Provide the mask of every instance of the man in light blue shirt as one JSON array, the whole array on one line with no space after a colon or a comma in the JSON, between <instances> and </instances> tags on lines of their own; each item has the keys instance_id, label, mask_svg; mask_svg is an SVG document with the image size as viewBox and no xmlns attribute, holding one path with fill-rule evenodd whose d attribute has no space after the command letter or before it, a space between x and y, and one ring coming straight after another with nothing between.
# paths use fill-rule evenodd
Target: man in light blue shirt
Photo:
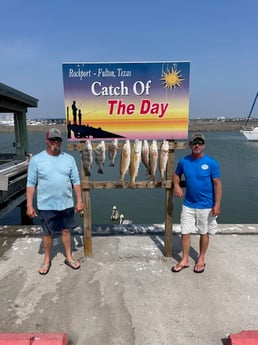
<instances>
[{"instance_id":1,"label":"man in light blue shirt","mask_svg":"<svg viewBox=\"0 0 258 345\"><path fill-rule=\"evenodd\" d=\"M37 207L41 220L43 232L44 260L39 269L39 273L43 275L47 274L51 266L51 251L53 239L53 235L58 232L62 231L62 241L64 246L66 258L65 263L73 269L79 269L81 264L73 259L71 247L71 231L76 225L74 218L74 211L79 212L83 211L82 197L79 173L75 160L71 155L61 151L62 137L60 130L56 128L52 128L47 132L46 139L46 149L31 158L28 171L27 188L26 192L27 200L27 215L32 218L38 215L33 205L33 197L37 188ZM73 193L73 189L76 197L76 203L74 206Z\"/></svg>"}]
</instances>

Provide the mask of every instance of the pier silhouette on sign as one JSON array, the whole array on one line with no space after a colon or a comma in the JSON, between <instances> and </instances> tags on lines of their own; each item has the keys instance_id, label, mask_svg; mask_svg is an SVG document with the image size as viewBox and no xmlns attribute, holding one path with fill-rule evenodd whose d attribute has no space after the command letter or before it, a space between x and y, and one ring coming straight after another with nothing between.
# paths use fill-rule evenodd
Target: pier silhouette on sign
<instances>
[{"instance_id":1,"label":"pier silhouette on sign","mask_svg":"<svg viewBox=\"0 0 258 345\"><path fill-rule=\"evenodd\" d=\"M68 139L72 139L72 132L74 133L74 137L78 139L89 138L107 139L108 138L125 138L122 136L106 131L102 130L99 126L99 128L95 128L88 125L80 125L68 123L67 127L68 135Z\"/></svg>"}]
</instances>

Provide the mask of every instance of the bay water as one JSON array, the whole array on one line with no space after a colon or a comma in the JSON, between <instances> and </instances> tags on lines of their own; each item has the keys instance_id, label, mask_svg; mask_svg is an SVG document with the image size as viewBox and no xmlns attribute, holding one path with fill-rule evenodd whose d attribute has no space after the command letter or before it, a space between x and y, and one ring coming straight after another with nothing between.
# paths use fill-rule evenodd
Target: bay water
<instances>
[{"instance_id":1,"label":"bay water","mask_svg":"<svg viewBox=\"0 0 258 345\"><path fill-rule=\"evenodd\" d=\"M258 224L258 142L248 142L240 132L228 131L226 132L205 132L207 143L205 152L216 159L220 165L223 188L223 195L221 213L217 221L222 224ZM110 216L114 204L120 212L124 214L124 218L130 220L135 224L163 224L165 215L165 189L123 189L111 190L100 189L91 191L92 224L106 224L111 223ZM116 181L119 177L119 153L114 167L110 167L108 158L106 157L103 175L97 173L97 166L93 163L91 181ZM29 150L32 154L36 154L45 148L45 133L41 132L29 132ZM3 153L10 153L15 152L13 145L15 138L13 133L0 133L0 151ZM0 219L0 225L21 225L20 210L21 209L17 208ZM180 215L182 200L173 197L173 223L177 225L180 221ZM65 138L63 145L63 149L74 156L80 170L80 153L77 151L67 151L67 142ZM190 153L189 147L183 150L176 150L175 155L175 165L179 158ZM145 169L142 163L137 180L142 181L146 180ZM77 216L78 225L82 226L82 218ZM39 220L35 218L35 224L39 224Z\"/></svg>"}]
</instances>

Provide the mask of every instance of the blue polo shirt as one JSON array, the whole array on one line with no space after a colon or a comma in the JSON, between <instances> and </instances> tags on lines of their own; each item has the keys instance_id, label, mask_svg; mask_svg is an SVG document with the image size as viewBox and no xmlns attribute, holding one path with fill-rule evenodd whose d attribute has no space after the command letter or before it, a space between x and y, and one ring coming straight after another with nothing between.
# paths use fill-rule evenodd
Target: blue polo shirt
<instances>
[{"instance_id":1,"label":"blue polo shirt","mask_svg":"<svg viewBox=\"0 0 258 345\"><path fill-rule=\"evenodd\" d=\"M77 166L75 160L71 155L61 151L61 153L57 156L52 156L48 154L46 150L45 150L31 158L28 170L27 187L37 187L37 208L40 210L64 210L74 206L73 194L72 189L72 185L76 185L80 184L80 179Z\"/></svg>"},{"instance_id":2,"label":"blue polo shirt","mask_svg":"<svg viewBox=\"0 0 258 345\"><path fill-rule=\"evenodd\" d=\"M184 174L186 185L186 192L183 204L190 208L196 208L200 209L211 208L214 206L215 198L213 180L215 178L220 178L220 171L218 162L210 156L205 155L201 158L195 159L190 155L189 155L179 160L175 173L180 177Z\"/></svg>"}]
</instances>

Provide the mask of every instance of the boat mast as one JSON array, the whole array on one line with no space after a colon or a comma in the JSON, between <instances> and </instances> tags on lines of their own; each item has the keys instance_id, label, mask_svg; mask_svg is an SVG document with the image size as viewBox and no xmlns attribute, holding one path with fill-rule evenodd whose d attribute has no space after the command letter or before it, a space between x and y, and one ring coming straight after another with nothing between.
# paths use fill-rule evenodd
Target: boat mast
<instances>
[{"instance_id":1,"label":"boat mast","mask_svg":"<svg viewBox=\"0 0 258 345\"><path fill-rule=\"evenodd\" d=\"M258 95L258 92L257 92L251 108L248 116L245 122L244 126L245 128L247 124L254 108Z\"/></svg>"}]
</instances>

